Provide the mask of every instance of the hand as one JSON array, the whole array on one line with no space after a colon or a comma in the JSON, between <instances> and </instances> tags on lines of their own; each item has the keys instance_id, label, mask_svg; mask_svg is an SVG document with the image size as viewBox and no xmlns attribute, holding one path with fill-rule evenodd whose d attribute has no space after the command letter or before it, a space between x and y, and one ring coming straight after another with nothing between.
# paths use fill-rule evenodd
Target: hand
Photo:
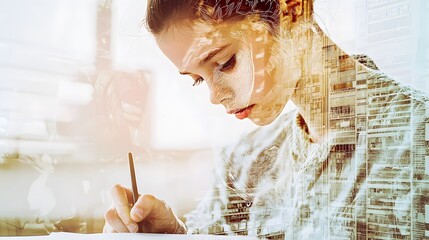
<instances>
[{"instance_id":1,"label":"hand","mask_svg":"<svg viewBox=\"0 0 429 240\"><path fill-rule=\"evenodd\" d=\"M132 191L120 185L115 185L111 191L113 202L111 208L107 210L104 216L106 223L102 231L106 233L127 232L131 232L133 233L138 231L138 227L137 223L141 222L143 227L143 232L154 233L185 234L187 231L186 226L176 216L171 209L165 202L158 199L151 195L146 195L140 196L135 205L132 207L133 200Z\"/></svg>"}]
</instances>

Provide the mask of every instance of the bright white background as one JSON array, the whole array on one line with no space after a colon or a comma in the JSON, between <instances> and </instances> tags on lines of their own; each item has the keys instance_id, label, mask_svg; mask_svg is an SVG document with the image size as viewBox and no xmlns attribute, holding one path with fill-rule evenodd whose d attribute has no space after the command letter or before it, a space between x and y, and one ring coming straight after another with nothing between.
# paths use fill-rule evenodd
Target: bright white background
<instances>
[{"instance_id":1,"label":"bright white background","mask_svg":"<svg viewBox=\"0 0 429 240\"><path fill-rule=\"evenodd\" d=\"M91 78L90 73L95 68L96 42L97 2L86 0L37 0L0 0L0 155L20 152L19 162L13 162L15 156L0 159L0 235L4 234L2 227L9 226L9 216L16 225L23 222L24 217L33 221L51 218L64 218L83 215L100 219L110 203L109 188L115 183L130 185L126 162L123 157L107 156L96 158L81 149L86 146L92 129L82 130L88 121L84 116L91 116L94 110L90 107L95 101L94 86L81 79ZM114 0L112 6L112 59L116 70L130 71L143 70L149 73L150 79L149 110L143 113L149 115L150 125L143 125L137 130L150 133L136 154L139 185L143 193L151 193L165 200L181 215L191 209L210 184L214 157L211 148L232 142L242 133L254 128L253 124L246 120L240 121L226 114L222 106L210 105L207 86L192 87L192 80L178 74L176 69L158 50L153 39L140 24L144 17L146 1L140 0ZM315 10L317 20L334 41L349 53L363 53L372 57L380 68L395 79L429 92L429 15L429 0L317 0ZM63 135L59 134L57 126L71 123L76 126ZM112 126L98 122L94 128L100 129ZM68 161L61 162L62 156L69 156ZM113 144L120 143L120 139L112 139Z\"/></svg>"},{"instance_id":2,"label":"bright white background","mask_svg":"<svg viewBox=\"0 0 429 240\"><path fill-rule=\"evenodd\" d=\"M153 148L195 148L224 143L254 126L248 121L239 121L230 116L226 115L222 106L213 106L209 103L207 87L203 85L192 89L190 79L177 73L177 69L167 60L157 48L152 38L139 23L144 19L145 1L137 0L123 0L114 2L113 15L114 39L113 43L116 68L138 68L149 69L153 72L154 100L156 107L152 120L155 124L151 130L153 138ZM315 16L320 25L331 37L338 44L347 52L351 54L366 54L374 60L380 69L395 79L423 90L429 91L429 27L429 2L425 0L407 0L391 1L369 0L317 0L315 7ZM173 135L181 136L182 141L178 142ZM381 29L371 29L378 25L386 26ZM377 39L377 35L385 36L384 39ZM225 139L224 133L228 133L229 138Z\"/></svg>"}]
</instances>

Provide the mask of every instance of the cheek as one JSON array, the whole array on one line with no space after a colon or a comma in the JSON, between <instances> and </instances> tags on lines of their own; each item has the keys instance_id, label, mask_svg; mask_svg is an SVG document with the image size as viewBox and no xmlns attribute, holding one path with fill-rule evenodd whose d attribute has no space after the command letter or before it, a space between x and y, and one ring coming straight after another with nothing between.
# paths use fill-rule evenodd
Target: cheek
<instances>
[{"instance_id":1,"label":"cheek","mask_svg":"<svg viewBox=\"0 0 429 240\"><path fill-rule=\"evenodd\" d=\"M264 68L263 67L261 71L255 72L255 77L254 75L255 82L253 90L252 98L256 98L259 99L264 97L270 93L276 84L275 78L270 74L264 70Z\"/></svg>"},{"instance_id":2,"label":"cheek","mask_svg":"<svg viewBox=\"0 0 429 240\"><path fill-rule=\"evenodd\" d=\"M267 58L269 58L268 50L263 46L257 46L259 47L253 52L254 70L255 74L254 75L255 82L253 92L254 97L258 96L262 97L267 94L268 94L275 84L274 79L271 75L272 67L268 62Z\"/></svg>"},{"instance_id":3,"label":"cheek","mask_svg":"<svg viewBox=\"0 0 429 240\"><path fill-rule=\"evenodd\" d=\"M254 64L251 56L251 52L247 50L237 52L237 60L236 65L233 71L229 73L225 73L219 74L220 76L218 81L223 83L221 85L228 86L234 93L235 101L237 106L243 106L249 102L251 98L253 92L255 81Z\"/></svg>"}]
</instances>

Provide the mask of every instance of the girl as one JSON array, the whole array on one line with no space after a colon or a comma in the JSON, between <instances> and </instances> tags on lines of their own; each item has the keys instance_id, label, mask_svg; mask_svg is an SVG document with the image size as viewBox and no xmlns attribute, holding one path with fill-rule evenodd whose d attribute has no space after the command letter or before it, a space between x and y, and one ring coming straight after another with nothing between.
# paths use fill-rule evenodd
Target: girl
<instances>
[{"instance_id":1,"label":"girl","mask_svg":"<svg viewBox=\"0 0 429 240\"><path fill-rule=\"evenodd\" d=\"M424 214L424 207L429 189L428 176L423 169L425 155L429 155L424 136L424 129L428 119L425 110L428 100L424 94L401 85L379 72L373 62L364 56L349 56L342 51L322 32L313 18L313 0L150 0L147 9L147 26L156 38L159 48L177 67L180 74L189 75L196 85L204 83L209 87L211 103L223 105L227 114L233 114L239 119L247 118L261 127L246 136L234 146L226 147L221 153L221 163L216 170L217 176L213 191L194 211L187 215L186 225L177 218L167 204L150 195L141 196L136 204L130 209L131 191L118 185L112 189L113 207L106 212L104 232L137 232L137 223L143 222L145 232L172 233L200 233L238 235L251 235L273 239L319 239L340 238L353 239L424 236L424 224L417 221L419 214ZM294 110L282 113L285 105L290 100L297 106Z\"/></svg>"}]
</instances>

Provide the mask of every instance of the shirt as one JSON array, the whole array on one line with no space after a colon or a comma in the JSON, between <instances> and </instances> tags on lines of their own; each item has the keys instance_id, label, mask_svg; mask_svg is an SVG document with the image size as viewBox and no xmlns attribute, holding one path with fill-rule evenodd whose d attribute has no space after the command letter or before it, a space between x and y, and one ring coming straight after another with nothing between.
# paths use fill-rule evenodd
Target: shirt
<instances>
[{"instance_id":1,"label":"shirt","mask_svg":"<svg viewBox=\"0 0 429 240\"><path fill-rule=\"evenodd\" d=\"M353 68L356 74L351 84L336 83L329 84L331 90L325 102L326 106L329 139L322 143L312 143L302 118L297 109L285 113L268 126L261 127L243 137L240 141L223 149L219 156L219 164L215 170L216 177L213 190L203 199L195 210L185 216L189 232L228 235L250 235L271 239L359 239L382 238L386 239L409 238L419 239L429 235L429 161L428 138L429 126L428 98L426 94L396 82L379 71L370 59L362 55L356 55L353 61ZM344 94L354 97L351 102L341 103Z\"/></svg>"}]
</instances>

